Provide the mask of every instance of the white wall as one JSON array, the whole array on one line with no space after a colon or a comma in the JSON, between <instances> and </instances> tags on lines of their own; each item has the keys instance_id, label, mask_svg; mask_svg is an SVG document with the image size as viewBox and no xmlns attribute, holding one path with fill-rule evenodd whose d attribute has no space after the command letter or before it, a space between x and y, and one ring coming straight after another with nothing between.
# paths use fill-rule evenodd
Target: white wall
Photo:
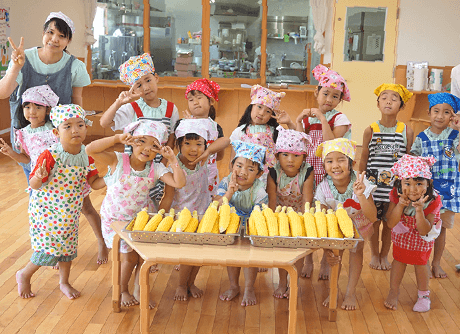
<instances>
[{"instance_id":1,"label":"white wall","mask_svg":"<svg viewBox=\"0 0 460 334\"><path fill-rule=\"evenodd\" d=\"M42 46L42 39L43 25L50 12L56 12L61 11L68 16L74 21L76 32L73 37L72 41L68 47L69 52L75 56L82 57L86 57L86 48L84 44L84 34L85 28L83 2L82 0L61 0L57 1L53 0L1 0L2 5L10 8L10 15L11 37L15 43L19 43L21 35L24 39L24 44L25 48L30 48L36 46Z\"/></svg>"}]
</instances>

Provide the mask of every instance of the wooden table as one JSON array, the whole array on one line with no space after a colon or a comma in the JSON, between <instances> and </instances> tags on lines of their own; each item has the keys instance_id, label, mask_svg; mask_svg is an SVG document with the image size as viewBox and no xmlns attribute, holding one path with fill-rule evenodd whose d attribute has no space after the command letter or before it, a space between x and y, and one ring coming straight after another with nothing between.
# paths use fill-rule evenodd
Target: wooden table
<instances>
[{"instance_id":1,"label":"wooden table","mask_svg":"<svg viewBox=\"0 0 460 334\"><path fill-rule=\"evenodd\" d=\"M120 258L119 249L120 239L125 240L139 255L144 261L140 271L140 327L141 333L148 333L150 324L149 315L149 267L157 263L170 264L182 264L198 266L209 265L244 267L260 267L283 268L290 274L290 287L288 333L292 334L296 332L297 302L298 286L297 282L298 276L294 262L315 251L308 249L270 248L253 247L246 238L240 238L234 245L226 246L179 244L133 242L127 233L122 231L127 222L113 222L112 227L116 233L113 243L113 259L112 270L113 284L112 303L114 312L120 312L121 308L120 299ZM337 288L337 265L332 270L331 285L329 320L335 320Z\"/></svg>"}]
</instances>

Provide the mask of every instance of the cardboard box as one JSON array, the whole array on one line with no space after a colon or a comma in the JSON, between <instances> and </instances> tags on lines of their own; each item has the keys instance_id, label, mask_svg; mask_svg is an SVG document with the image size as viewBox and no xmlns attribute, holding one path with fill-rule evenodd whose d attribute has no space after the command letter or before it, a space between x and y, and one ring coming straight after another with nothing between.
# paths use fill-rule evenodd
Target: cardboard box
<instances>
[{"instance_id":1,"label":"cardboard box","mask_svg":"<svg viewBox=\"0 0 460 334\"><path fill-rule=\"evenodd\" d=\"M194 71L178 71L176 72L178 77L193 77L194 73Z\"/></svg>"},{"instance_id":2,"label":"cardboard box","mask_svg":"<svg viewBox=\"0 0 460 334\"><path fill-rule=\"evenodd\" d=\"M176 62L175 67L176 70L179 71L196 71L196 64L194 63L187 64L179 63Z\"/></svg>"},{"instance_id":3,"label":"cardboard box","mask_svg":"<svg viewBox=\"0 0 460 334\"><path fill-rule=\"evenodd\" d=\"M188 64L192 63L193 58L192 56L182 55L176 57L176 63L184 64Z\"/></svg>"}]
</instances>

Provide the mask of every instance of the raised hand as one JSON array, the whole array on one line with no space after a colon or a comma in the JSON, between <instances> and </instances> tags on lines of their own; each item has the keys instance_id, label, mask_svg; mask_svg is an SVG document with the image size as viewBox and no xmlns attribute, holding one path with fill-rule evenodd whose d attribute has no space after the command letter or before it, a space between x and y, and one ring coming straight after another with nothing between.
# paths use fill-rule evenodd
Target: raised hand
<instances>
[{"instance_id":1,"label":"raised hand","mask_svg":"<svg viewBox=\"0 0 460 334\"><path fill-rule=\"evenodd\" d=\"M13 150L1 137L0 139L0 153L1 153L7 156L11 157L14 151Z\"/></svg>"},{"instance_id":2,"label":"raised hand","mask_svg":"<svg viewBox=\"0 0 460 334\"><path fill-rule=\"evenodd\" d=\"M139 99L143 95L140 93L134 93L134 86L132 86L129 91L122 91L116 101L117 102L124 105L135 101Z\"/></svg>"},{"instance_id":3,"label":"raised hand","mask_svg":"<svg viewBox=\"0 0 460 334\"><path fill-rule=\"evenodd\" d=\"M229 183L228 184L228 188L227 192L229 192L233 195L235 192L239 190L239 186L237 182L237 178L235 172L233 172Z\"/></svg>"},{"instance_id":4,"label":"raised hand","mask_svg":"<svg viewBox=\"0 0 460 334\"><path fill-rule=\"evenodd\" d=\"M429 196L422 196L419 200L412 202L413 207L417 210L423 210L424 205L429 198Z\"/></svg>"},{"instance_id":5,"label":"raised hand","mask_svg":"<svg viewBox=\"0 0 460 334\"><path fill-rule=\"evenodd\" d=\"M292 121L288 113L287 113L283 110L276 110L274 111L275 115L272 115L272 118L276 119L276 121L280 124L287 124L292 123Z\"/></svg>"},{"instance_id":6,"label":"raised hand","mask_svg":"<svg viewBox=\"0 0 460 334\"><path fill-rule=\"evenodd\" d=\"M320 120L325 119L325 117L323 113L317 108L313 108L309 110L311 110L311 116L309 117L314 117Z\"/></svg>"},{"instance_id":7,"label":"raised hand","mask_svg":"<svg viewBox=\"0 0 460 334\"><path fill-rule=\"evenodd\" d=\"M22 68L24 64L25 59L24 46L24 39L22 36L21 38L19 46L16 46L12 39L8 36L8 40L13 50L11 55L11 59L13 62L13 66L18 66L16 67Z\"/></svg>"},{"instance_id":8,"label":"raised hand","mask_svg":"<svg viewBox=\"0 0 460 334\"><path fill-rule=\"evenodd\" d=\"M407 195L407 190L405 189L403 189L402 194L398 192L399 199L399 203L397 204L400 204L405 207L409 206L411 202Z\"/></svg>"},{"instance_id":9,"label":"raised hand","mask_svg":"<svg viewBox=\"0 0 460 334\"><path fill-rule=\"evenodd\" d=\"M196 164L195 165L201 162L201 164L203 167L204 163L207 163L210 154L209 153L206 149L199 157L192 162L192 164Z\"/></svg>"},{"instance_id":10,"label":"raised hand","mask_svg":"<svg viewBox=\"0 0 460 334\"><path fill-rule=\"evenodd\" d=\"M170 163L176 160L177 160L173 150L168 146L162 146L159 151L159 155L160 154L170 162Z\"/></svg>"},{"instance_id":11,"label":"raised hand","mask_svg":"<svg viewBox=\"0 0 460 334\"><path fill-rule=\"evenodd\" d=\"M312 109L305 109L297 116L296 121L296 122L300 122L304 119L308 117L313 117L312 113L311 112Z\"/></svg>"},{"instance_id":12,"label":"raised hand","mask_svg":"<svg viewBox=\"0 0 460 334\"><path fill-rule=\"evenodd\" d=\"M185 110L183 112L184 115L184 119L192 119L195 117L189 112L191 111Z\"/></svg>"},{"instance_id":13,"label":"raised hand","mask_svg":"<svg viewBox=\"0 0 460 334\"><path fill-rule=\"evenodd\" d=\"M357 197L363 195L366 188L365 183L364 185L364 180L366 172L364 171L360 174L358 174L357 179L353 184L353 191Z\"/></svg>"},{"instance_id":14,"label":"raised hand","mask_svg":"<svg viewBox=\"0 0 460 334\"><path fill-rule=\"evenodd\" d=\"M123 144L124 145L133 145L134 143L134 137L129 133L118 134L118 139L119 143Z\"/></svg>"},{"instance_id":15,"label":"raised hand","mask_svg":"<svg viewBox=\"0 0 460 334\"><path fill-rule=\"evenodd\" d=\"M41 165L36 169L35 174L36 177L41 180L48 176L48 172L46 168L46 159L44 159L42 165Z\"/></svg>"}]
</instances>

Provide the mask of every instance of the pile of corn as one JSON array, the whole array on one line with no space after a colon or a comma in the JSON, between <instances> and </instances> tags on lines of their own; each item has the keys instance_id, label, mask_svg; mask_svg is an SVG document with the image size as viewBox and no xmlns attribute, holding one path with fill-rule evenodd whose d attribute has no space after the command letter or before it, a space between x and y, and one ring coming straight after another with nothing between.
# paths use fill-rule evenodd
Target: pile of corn
<instances>
[{"instance_id":1,"label":"pile of corn","mask_svg":"<svg viewBox=\"0 0 460 334\"><path fill-rule=\"evenodd\" d=\"M196 211L191 212L186 207L176 215L174 209L170 210L169 215L165 215L165 210L161 210L152 217L149 216L146 208L139 212L136 217L126 228L127 230L138 231L172 232L209 233L217 233L233 234L238 232L240 223L240 218L236 213L235 209L230 207L227 198L224 197L222 205L218 209L218 201L211 202L200 222Z\"/></svg>"},{"instance_id":2,"label":"pile of corn","mask_svg":"<svg viewBox=\"0 0 460 334\"><path fill-rule=\"evenodd\" d=\"M254 208L248 221L248 235L269 236L297 237L299 236L315 238L322 238L326 237L333 238L354 238L354 226L351 219L340 203L335 213L330 208L326 213L325 209L321 210L320 201L315 201L316 208L310 208L310 203L305 203L305 214L295 212L291 207L284 207L278 206L274 212L266 205L262 203L262 210L257 204Z\"/></svg>"}]
</instances>

